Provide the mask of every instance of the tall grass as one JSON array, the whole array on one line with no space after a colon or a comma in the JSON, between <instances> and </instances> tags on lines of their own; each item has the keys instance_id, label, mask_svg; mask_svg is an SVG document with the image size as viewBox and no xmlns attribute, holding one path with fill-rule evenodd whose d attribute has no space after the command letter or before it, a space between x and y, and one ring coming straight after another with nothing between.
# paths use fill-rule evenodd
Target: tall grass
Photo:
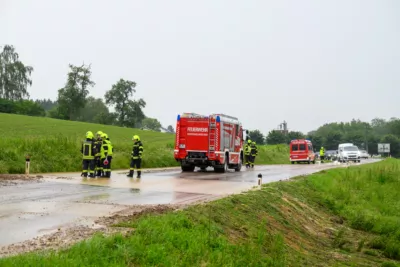
<instances>
[{"instance_id":1,"label":"tall grass","mask_svg":"<svg viewBox=\"0 0 400 267\"><path fill-rule=\"evenodd\" d=\"M340 216L346 219L350 227L355 229L372 233L378 236L367 244L372 248L381 249L386 256L400 261L400 160L392 159L387 159L382 162L343 169L333 169L309 176L306 180L302 180L297 182L295 191L301 190L314 198L317 202L331 210L335 214Z\"/></svg>"},{"instance_id":2,"label":"tall grass","mask_svg":"<svg viewBox=\"0 0 400 267\"><path fill-rule=\"evenodd\" d=\"M85 137L85 133L90 130L94 133L100 130L108 134L114 147L114 152L112 164L112 169L122 169L129 168L130 156L133 144L131 139L134 134L140 135L144 147L143 168L179 166L173 156L175 134L162 133L119 127L88 123L68 121L45 118L0 113L0 145L2 149L0 156L0 173L23 173L25 166L24 162L26 153L31 155L31 173L46 172L65 172L81 170L81 161L80 146ZM287 150L278 146L260 148L261 152L256 162L258 164L266 164L287 163Z\"/></svg>"}]
</instances>

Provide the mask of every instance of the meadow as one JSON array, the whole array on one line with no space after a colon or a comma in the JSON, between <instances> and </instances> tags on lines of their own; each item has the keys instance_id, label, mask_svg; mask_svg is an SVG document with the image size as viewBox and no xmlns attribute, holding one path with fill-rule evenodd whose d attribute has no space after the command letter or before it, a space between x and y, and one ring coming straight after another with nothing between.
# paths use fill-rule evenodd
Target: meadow
<instances>
[{"instance_id":1,"label":"meadow","mask_svg":"<svg viewBox=\"0 0 400 267\"><path fill-rule=\"evenodd\" d=\"M180 211L170 211L160 214L148 214L130 219L115 226L133 228L133 232L127 235L118 234L107 237L99 234L88 240L76 244L66 250L31 253L0 259L0 266L369 266L396 267L400 266L400 215L399 211L400 201L398 194L400 187L400 160L388 159L381 162L345 168L332 169L315 174L298 177L288 181L266 184L259 190L255 190L207 203L196 205Z\"/></svg>"},{"instance_id":2,"label":"meadow","mask_svg":"<svg viewBox=\"0 0 400 267\"><path fill-rule=\"evenodd\" d=\"M128 169L129 165L132 146L132 136L137 133L141 138L144 147L143 168L170 167L179 166L173 157L174 142L175 134L154 132L150 131L89 123L59 120L55 119L0 113L0 121L1 125L0 132L0 145L2 149L0 156L0 173L24 173L25 163L25 155L31 154L31 173L60 172L72 172L81 170L81 161L80 146L85 137L85 133L90 130L95 133L100 130L108 134L114 148L112 169ZM260 147L260 152L256 164L288 164L288 149L286 145Z\"/></svg>"}]
</instances>

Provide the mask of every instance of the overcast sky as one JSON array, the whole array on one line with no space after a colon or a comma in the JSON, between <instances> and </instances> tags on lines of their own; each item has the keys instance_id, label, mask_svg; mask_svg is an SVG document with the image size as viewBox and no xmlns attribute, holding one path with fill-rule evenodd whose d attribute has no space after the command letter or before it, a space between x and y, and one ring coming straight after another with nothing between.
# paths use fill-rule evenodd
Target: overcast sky
<instances>
[{"instance_id":1,"label":"overcast sky","mask_svg":"<svg viewBox=\"0 0 400 267\"><path fill-rule=\"evenodd\" d=\"M92 96L101 97L120 78L132 80L138 83L136 97L144 98L147 103L145 110L147 116L158 118L165 127L171 123L175 129L176 115L183 112L210 113L224 113L239 117L246 128L262 130L265 134L286 119L290 130L310 131L327 122L348 121L354 118L369 121L376 117L400 117L400 1L379 0L291 1L247 0L205 0L199 1L179 0L117 0L113 1L91 0L0 0L0 45L9 44L14 45L23 63L34 66L33 85L29 90L32 98L56 98L58 89L64 85L69 64L91 63L96 86L91 91Z\"/></svg>"}]
</instances>

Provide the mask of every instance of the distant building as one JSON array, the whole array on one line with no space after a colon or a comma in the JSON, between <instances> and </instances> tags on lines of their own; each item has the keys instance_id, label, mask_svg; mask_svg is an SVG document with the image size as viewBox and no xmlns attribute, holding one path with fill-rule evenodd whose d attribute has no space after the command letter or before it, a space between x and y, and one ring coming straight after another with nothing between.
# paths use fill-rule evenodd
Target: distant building
<instances>
[{"instance_id":1,"label":"distant building","mask_svg":"<svg viewBox=\"0 0 400 267\"><path fill-rule=\"evenodd\" d=\"M278 127L277 131L279 131L285 135L287 135L289 131L288 130L287 123L285 120L284 122L278 125Z\"/></svg>"}]
</instances>

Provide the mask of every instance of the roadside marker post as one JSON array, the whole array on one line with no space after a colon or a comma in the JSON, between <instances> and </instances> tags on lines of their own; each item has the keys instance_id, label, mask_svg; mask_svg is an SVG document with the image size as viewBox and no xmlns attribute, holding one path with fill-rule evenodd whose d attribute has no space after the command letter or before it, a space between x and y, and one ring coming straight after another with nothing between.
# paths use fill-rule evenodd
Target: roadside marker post
<instances>
[{"instance_id":1,"label":"roadside marker post","mask_svg":"<svg viewBox=\"0 0 400 267\"><path fill-rule=\"evenodd\" d=\"M30 167L30 157L31 157L28 153L25 157L25 175L29 176L27 175L29 175Z\"/></svg>"},{"instance_id":2,"label":"roadside marker post","mask_svg":"<svg viewBox=\"0 0 400 267\"><path fill-rule=\"evenodd\" d=\"M259 188L261 188L262 182L262 174L260 174L262 173L258 174L258 184Z\"/></svg>"}]
</instances>

